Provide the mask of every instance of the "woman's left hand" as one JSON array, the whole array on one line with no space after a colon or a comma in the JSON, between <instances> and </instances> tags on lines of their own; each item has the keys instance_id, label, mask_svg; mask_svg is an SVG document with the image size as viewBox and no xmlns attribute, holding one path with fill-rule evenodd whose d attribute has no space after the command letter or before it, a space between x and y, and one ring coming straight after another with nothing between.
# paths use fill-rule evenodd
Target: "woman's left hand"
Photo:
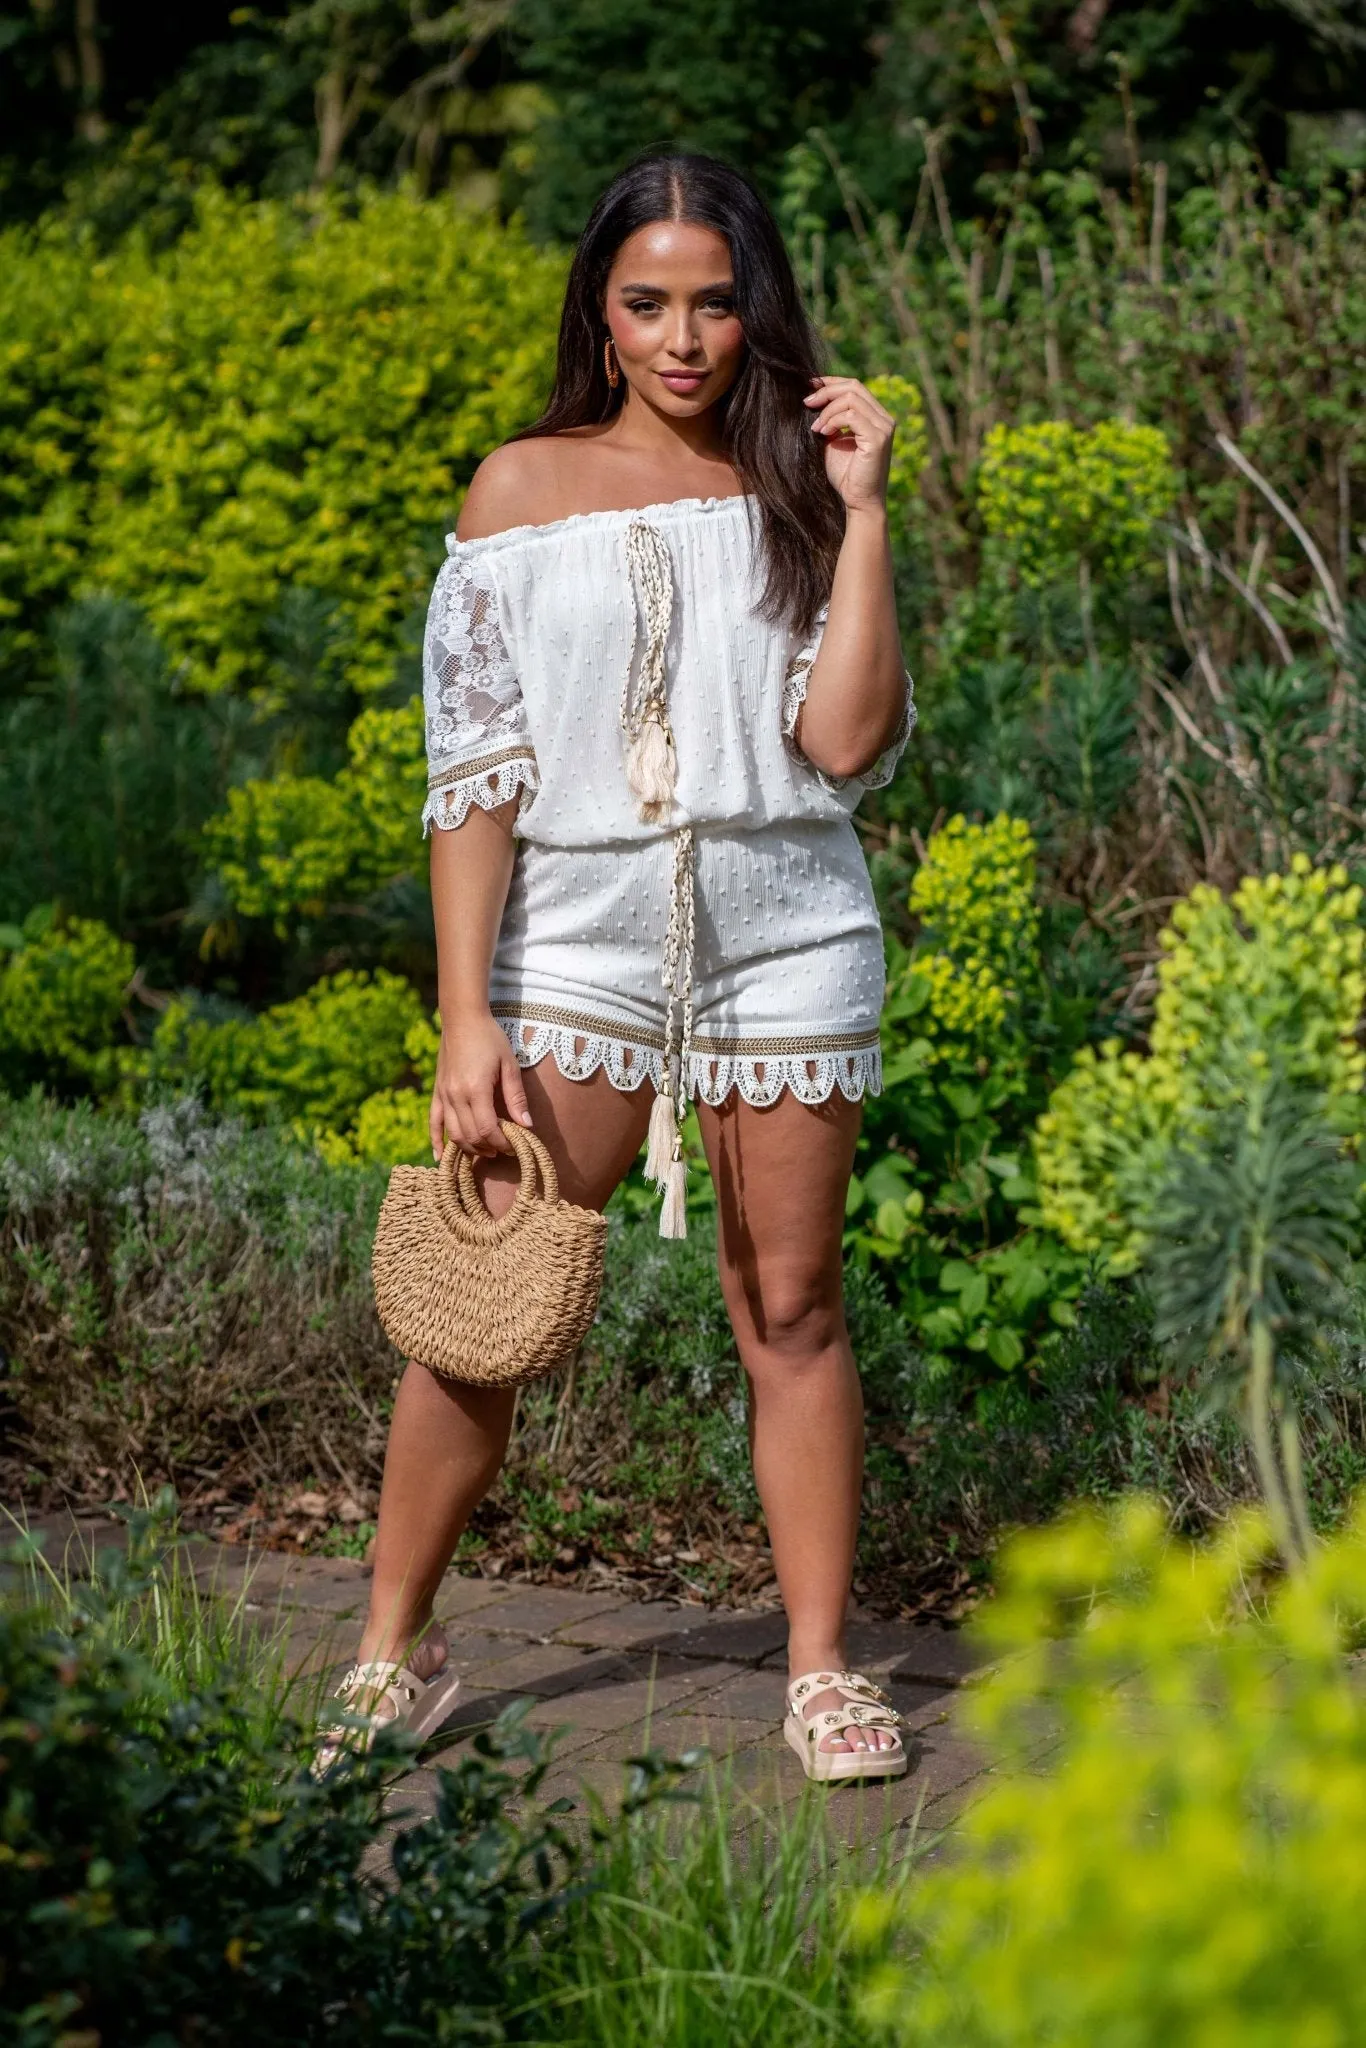
<instances>
[{"instance_id":1,"label":"woman's left hand","mask_svg":"<svg viewBox=\"0 0 1366 2048\"><path fill-rule=\"evenodd\" d=\"M895 425L893 418L860 381L847 377L820 377L804 404L814 415L813 429L826 438L825 457L827 477L850 511L884 510Z\"/></svg>"}]
</instances>

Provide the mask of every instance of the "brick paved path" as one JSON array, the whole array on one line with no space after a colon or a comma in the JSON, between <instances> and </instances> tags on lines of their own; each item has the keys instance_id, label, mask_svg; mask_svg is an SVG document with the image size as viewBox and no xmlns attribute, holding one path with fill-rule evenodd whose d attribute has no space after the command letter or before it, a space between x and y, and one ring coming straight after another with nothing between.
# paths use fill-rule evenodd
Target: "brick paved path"
<instances>
[{"instance_id":1,"label":"brick paved path","mask_svg":"<svg viewBox=\"0 0 1366 2048\"><path fill-rule=\"evenodd\" d=\"M703 1746L728 1762L733 1785L767 1805L797 1798L805 1782L801 1766L782 1740L785 1623L782 1614L718 1610L500 1582L451 1572L444 1578L436 1606L463 1681L456 1710L427 1751L426 1768L403 1783L403 1804L411 1811L435 1787L430 1768L456 1753L461 1742L515 1699L532 1697L531 1724L561 1732L543 1795L547 1800L591 1786L609 1800L622 1786L622 1761L650 1746L674 1755ZM952 1824L982 1769L981 1759L955 1727L954 1698L976 1661L964 1636L944 1627L854 1618L849 1631L849 1662L886 1688L905 1720L912 1768L905 1778L875 1792L877 1826L916 1827L921 1840ZM248 1607L268 1627L278 1619L288 1628L290 1668L318 1678L349 1661L365 1606L369 1568L353 1561L293 1556L205 1542L193 1545L197 1576L233 1596L245 1588ZM74 1526L63 1517L35 1517L33 1526L47 1529L47 1555L58 1560ZM118 1540L119 1524L85 1522L75 1525L85 1546ZM859 1801L845 1801L846 1814L831 1806L837 1828L863 1829Z\"/></svg>"}]
</instances>

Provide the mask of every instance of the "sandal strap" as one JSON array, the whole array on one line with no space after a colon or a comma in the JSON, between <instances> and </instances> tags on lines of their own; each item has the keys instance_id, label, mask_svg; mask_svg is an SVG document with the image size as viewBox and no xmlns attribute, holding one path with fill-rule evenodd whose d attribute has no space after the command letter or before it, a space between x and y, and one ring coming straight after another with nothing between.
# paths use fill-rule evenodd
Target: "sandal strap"
<instances>
[{"instance_id":1,"label":"sandal strap","mask_svg":"<svg viewBox=\"0 0 1366 2048\"><path fill-rule=\"evenodd\" d=\"M834 1691L844 1700L863 1705L891 1708L889 1696L863 1674L847 1670L810 1672L795 1679L787 1687L787 1697L790 1711L805 1722L803 1703L819 1693Z\"/></svg>"},{"instance_id":2,"label":"sandal strap","mask_svg":"<svg viewBox=\"0 0 1366 2048\"><path fill-rule=\"evenodd\" d=\"M868 1728L877 1727L891 1730L900 1745L900 1718L893 1709L879 1706L868 1706L855 1704L839 1709L830 1709L803 1721L807 1740L812 1742L849 1727Z\"/></svg>"},{"instance_id":3,"label":"sandal strap","mask_svg":"<svg viewBox=\"0 0 1366 2048\"><path fill-rule=\"evenodd\" d=\"M372 1713L383 1701L392 1704L396 1717L400 1718L409 1711L424 1690L426 1683L408 1668L396 1662L376 1660L354 1665L345 1675L336 1694L337 1699L348 1700L361 1690L378 1696L372 1700L368 1710Z\"/></svg>"}]
</instances>

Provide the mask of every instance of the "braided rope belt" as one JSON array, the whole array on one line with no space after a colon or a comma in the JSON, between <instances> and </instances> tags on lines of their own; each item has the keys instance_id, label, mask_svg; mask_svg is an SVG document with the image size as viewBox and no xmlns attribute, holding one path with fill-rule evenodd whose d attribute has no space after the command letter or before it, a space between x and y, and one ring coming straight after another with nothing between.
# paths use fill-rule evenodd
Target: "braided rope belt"
<instances>
[{"instance_id":1,"label":"braided rope belt","mask_svg":"<svg viewBox=\"0 0 1366 2048\"><path fill-rule=\"evenodd\" d=\"M627 780L642 823L672 823L676 807L677 751L668 715L665 649L673 612L674 591L671 560L661 534L648 521L632 520L626 536L627 567L633 590L632 635L621 701ZM661 1085L650 1117L645 1176L663 1192L660 1236L681 1238L687 1235L686 1206L687 1168L682 1142L682 1127L689 1103L688 1059L693 1037L694 995L696 848L691 824L674 825L674 860L661 977L667 1003ZM644 615L645 647L638 671L635 662L639 633L637 611Z\"/></svg>"}]
</instances>

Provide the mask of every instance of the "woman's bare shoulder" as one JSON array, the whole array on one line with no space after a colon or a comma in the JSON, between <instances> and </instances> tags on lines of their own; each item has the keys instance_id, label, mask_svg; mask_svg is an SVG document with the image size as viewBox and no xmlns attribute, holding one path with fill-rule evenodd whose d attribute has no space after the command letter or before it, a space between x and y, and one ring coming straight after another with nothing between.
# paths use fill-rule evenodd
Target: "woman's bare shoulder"
<instances>
[{"instance_id":1,"label":"woman's bare shoulder","mask_svg":"<svg viewBox=\"0 0 1366 2048\"><path fill-rule=\"evenodd\" d=\"M462 541L486 538L520 525L540 523L544 518L548 488L554 489L553 441L540 439L508 443L488 455L475 472L459 515L456 536Z\"/></svg>"},{"instance_id":2,"label":"woman's bare shoulder","mask_svg":"<svg viewBox=\"0 0 1366 2048\"><path fill-rule=\"evenodd\" d=\"M604 439L606 428L596 425L504 444L487 457L475 473L458 520L457 534L460 541L486 538L517 526L552 524L576 513L615 506L622 481L612 468L603 469L602 453L592 445Z\"/></svg>"}]
</instances>

